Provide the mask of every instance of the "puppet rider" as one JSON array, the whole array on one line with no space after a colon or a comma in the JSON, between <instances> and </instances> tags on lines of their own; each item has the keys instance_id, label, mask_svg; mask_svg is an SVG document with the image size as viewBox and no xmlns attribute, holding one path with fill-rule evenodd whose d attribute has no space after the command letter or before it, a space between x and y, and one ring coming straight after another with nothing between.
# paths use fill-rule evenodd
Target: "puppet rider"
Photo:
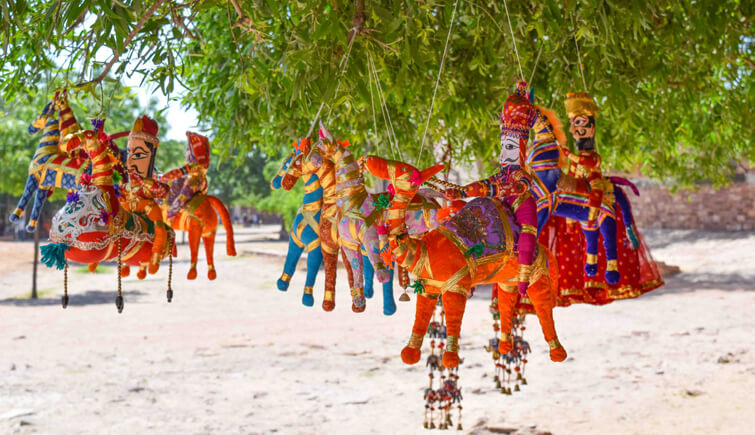
<instances>
[{"instance_id":1,"label":"puppet rider","mask_svg":"<svg viewBox=\"0 0 755 435\"><path fill-rule=\"evenodd\" d=\"M466 197L499 197L513 209L516 218L521 227L521 231L517 244L519 266L518 287L519 293L524 295L529 284L536 252L537 240L537 209L535 201L530 192L531 178L524 168L529 133L537 117L535 106L529 101L526 91L528 84L523 81L518 83L516 91L508 97L504 104L500 130L501 152L499 157L500 171L491 177L464 186L460 189L452 188L445 190L445 196L451 200Z\"/></svg>"},{"instance_id":2,"label":"puppet rider","mask_svg":"<svg viewBox=\"0 0 755 435\"><path fill-rule=\"evenodd\" d=\"M601 158L595 149L595 121L599 110L591 95L585 92L579 93L568 93L565 102L566 109L570 122L570 131L577 144L578 153L574 154L565 147L562 148L563 153L576 167L575 173L576 177L585 179L589 185L589 209L587 225L587 229L596 229L598 217L605 187L605 182L600 169Z\"/></svg>"},{"instance_id":3,"label":"puppet rider","mask_svg":"<svg viewBox=\"0 0 755 435\"><path fill-rule=\"evenodd\" d=\"M191 214L195 211L199 204L192 200L196 198L202 199L207 194L208 186L206 175L210 162L210 147L208 138L193 132L187 132L187 145L185 151L185 157L186 165L169 171L160 177L161 182L171 183L171 198L175 193L176 197L170 202L166 217L172 221L184 208Z\"/></svg>"},{"instance_id":4,"label":"puppet rider","mask_svg":"<svg viewBox=\"0 0 755 435\"><path fill-rule=\"evenodd\" d=\"M167 227L160 207L156 200L166 198L169 190L167 185L153 179L154 164L157 150L159 145L157 122L145 115L136 120L128 137L128 153L127 166L129 173L129 182L125 184L122 194L121 200L125 208L132 212L141 213L154 223L154 240L148 270L150 274L156 273L159 268L159 263L166 252L167 236Z\"/></svg>"}]
</instances>

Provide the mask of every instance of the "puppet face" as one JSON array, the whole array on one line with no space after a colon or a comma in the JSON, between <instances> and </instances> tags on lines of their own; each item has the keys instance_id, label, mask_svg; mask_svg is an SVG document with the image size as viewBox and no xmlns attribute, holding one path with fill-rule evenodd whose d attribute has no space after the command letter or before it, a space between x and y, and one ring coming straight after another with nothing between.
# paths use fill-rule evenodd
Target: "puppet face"
<instances>
[{"instance_id":1,"label":"puppet face","mask_svg":"<svg viewBox=\"0 0 755 435\"><path fill-rule=\"evenodd\" d=\"M595 132L595 121L594 117L583 115L578 115L570 118L570 131L577 143L578 150L591 150L595 148L594 136Z\"/></svg>"},{"instance_id":2,"label":"puppet face","mask_svg":"<svg viewBox=\"0 0 755 435\"><path fill-rule=\"evenodd\" d=\"M520 145L520 138L514 135L505 133L501 133L501 152L499 158L499 162L502 166L515 165L519 165Z\"/></svg>"},{"instance_id":3,"label":"puppet face","mask_svg":"<svg viewBox=\"0 0 755 435\"><path fill-rule=\"evenodd\" d=\"M127 166L130 171L135 173L144 178L150 178L152 175L155 153L155 148L154 144L145 141L141 139L134 138L130 138L128 142L128 153Z\"/></svg>"}]
</instances>

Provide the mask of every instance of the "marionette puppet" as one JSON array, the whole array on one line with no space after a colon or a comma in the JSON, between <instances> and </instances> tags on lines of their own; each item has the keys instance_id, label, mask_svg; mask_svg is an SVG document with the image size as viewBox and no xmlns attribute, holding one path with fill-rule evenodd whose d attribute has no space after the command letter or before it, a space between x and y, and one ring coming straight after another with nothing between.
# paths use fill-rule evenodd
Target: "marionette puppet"
<instances>
[{"instance_id":1,"label":"marionette puppet","mask_svg":"<svg viewBox=\"0 0 755 435\"><path fill-rule=\"evenodd\" d=\"M103 131L103 121L97 121L94 130L79 131L72 138L86 153L92 165L91 174L82 175L80 191L69 193L65 206L53 217L50 233L51 244L41 246L42 262L50 267L54 266L65 271L63 307L67 306L67 260L88 264L92 264L113 259L118 259L118 296L115 303L120 313L123 308L123 299L120 286L121 268L122 263L139 266L152 261L157 253L157 262L169 253L163 241L160 251L156 251L153 244L158 238L157 232L158 226L148 218L145 213L128 211L121 203L122 189L115 183L123 177L116 170L122 166L120 151ZM173 237L173 230L162 238Z\"/></svg>"},{"instance_id":2,"label":"marionette puppet","mask_svg":"<svg viewBox=\"0 0 755 435\"><path fill-rule=\"evenodd\" d=\"M121 190L121 203L130 212L144 215L153 224L155 236L152 247L152 254L148 262L141 265L147 266L150 274L156 273L159 268L159 264L168 244L167 235L167 225L158 201L167 198L169 190L168 185L153 178L154 164L159 145L158 132L158 123L147 116L142 116L136 120L128 136L128 150L127 165L129 180ZM127 263L122 270L122 276L128 276L130 269ZM145 272L143 266L137 275L141 279L145 278Z\"/></svg>"},{"instance_id":3,"label":"marionette puppet","mask_svg":"<svg viewBox=\"0 0 755 435\"><path fill-rule=\"evenodd\" d=\"M459 363L458 346L461 324L468 295L472 286L488 283L499 283L509 288L516 285L520 270L515 248L521 230L508 205L498 198L486 197L474 199L449 220L418 238L409 237L405 222L405 217L408 206L422 184L444 168L442 164L420 171L408 164L371 156L366 159L366 166L373 175L390 181L395 192L387 216L386 222L391 255L397 264L410 270L419 283L415 320L409 344L401 351L402 360L409 365L420 360L422 342L438 298L442 298L447 324L446 351L443 355L443 364L450 369ZM555 260L546 248L538 248L527 292L534 305L549 348L552 361L564 361L566 352L558 340L553 322L552 309L555 304L555 282L558 272ZM506 354L511 348L511 340L501 340L500 351Z\"/></svg>"},{"instance_id":4,"label":"marionette puppet","mask_svg":"<svg viewBox=\"0 0 755 435\"><path fill-rule=\"evenodd\" d=\"M599 110L592 97L586 93L568 93L565 103L571 126L570 130L577 144L578 152L574 154L564 147L557 147L550 142L566 143L554 113L542 109L536 127L535 147L530 153L530 161L542 192L555 185L558 192L551 196L541 196L538 203L541 212L554 214L540 232L540 242L550 247L558 257L560 273L559 286L559 306L574 303L606 304L614 300L636 297L661 286L663 281L644 241L635 226L629 200L619 185L628 186L638 195L637 189L631 182L621 177L604 178L600 172L601 159L595 148L595 134L596 120ZM568 162L565 172L556 169L559 149ZM584 273L579 267L584 263ZM554 141L554 134L561 137ZM598 241L603 238L603 247Z\"/></svg>"},{"instance_id":5,"label":"marionette puppet","mask_svg":"<svg viewBox=\"0 0 755 435\"><path fill-rule=\"evenodd\" d=\"M197 263L200 238L204 244L208 269L208 279L214 280L217 276L214 264L214 245L219 215L226 232L226 251L229 256L236 256L233 228L229 212L223 203L215 196L207 195L208 185L206 175L210 162L210 145L207 137L191 132L187 132L187 145L185 151L186 165L169 171L159 177L160 182L170 184L170 189L167 199L163 204L163 218L175 230L188 231L191 261L187 279L192 280L197 278Z\"/></svg>"}]
</instances>

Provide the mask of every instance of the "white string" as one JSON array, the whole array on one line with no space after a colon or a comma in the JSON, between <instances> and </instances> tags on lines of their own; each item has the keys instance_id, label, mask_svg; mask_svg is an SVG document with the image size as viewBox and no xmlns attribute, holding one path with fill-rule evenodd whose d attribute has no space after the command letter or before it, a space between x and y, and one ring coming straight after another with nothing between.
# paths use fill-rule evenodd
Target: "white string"
<instances>
[{"instance_id":1,"label":"white string","mask_svg":"<svg viewBox=\"0 0 755 435\"><path fill-rule=\"evenodd\" d=\"M377 73L377 69L375 65L374 60L370 52L368 52L368 70L374 77L379 103L381 107L381 113L383 117L386 130L386 135L395 158L397 156L403 161L403 156L400 149L387 105L387 102Z\"/></svg>"},{"instance_id":2,"label":"white string","mask_svg":"<svg viewBox=\"0 0 755 435\"><path fill-rule=\"evenodd\" d=\"M588 88L587 90L586 82L583 69L583 65L580 52L576 34L576 31L574 35L575 44L577 52L578 57L579 67L584 88L584 91L587 92Z\"/></svg>"},{"instance_id":3,"label":"white string","mask_svg":"<svg viewBox=\"0 0 755 435\"><path fill-rule=\"evenodd\" d=\"M512 38L512 40L519 68L521 78L524 79L524 77L516 43L516 38L515 38L509 14L506 0L504 0L505 10Z\"/></svg>"},{"instance_id":4,"label":"white string","mask_svg":"<svg viewBox=\"0 0 755 435\"><path fill-rule=\"evenodd\" d=\"M538 64L541 53L543 48L543 44L541 43L539 51L534 64L530 79L529 79L528 83L531 86L532 81L534 77L535 71L536 73L536 68Z\"/></svg>"},{"instance_id":5,"label":"white string","mask_svg":"<svg viewBox=\"0 0 755 435\"><path fill-rule=\"evenodd\" d=\"M430 121L432 117L433 108L441 75L444 65L448 50L450 38L455 20L455 17L459 0L456 0L455 2L451 20L446 40L443 54L439 69L433 94L425 128L422 138L420 151L415 166L419 164L424 148L426 135L428 130Z\"/></svg>"},{"instance_id":6,"label":"white string","mask_svg":"<svg viewBox=\"0 0 755 435\"><path fill-rule=\"evenodd\" d=\"M377 138L378 133L376 119L373 91L373 77L371 67L369 60L371 59L371 54L368 50L368 65L369 87L370 91L371 103L373 122L373 133Z\"/></svg>"},{"instance_id":7,"label":"white string","mask_svg":"<svg viewBox=\"0 0 755 435\"><path fill-rule=\"evenodd\" d=\"M355 39L356 39L356 28L351 28L355 33L353 38L349 42L346 53L339 63L339 73L337 86L333 96L332 100L335 100L337 96L342 82L342 78L346 71L348 65L348 61L350 57L351 50ZM320 115L321 111L324 107L325 101L322 101L314 119L313 120L306 137L310 137ZM331 112L332 114L332 106L329 110L328 118L326 123L329 123Z\"/></svg>"}]
</instances>

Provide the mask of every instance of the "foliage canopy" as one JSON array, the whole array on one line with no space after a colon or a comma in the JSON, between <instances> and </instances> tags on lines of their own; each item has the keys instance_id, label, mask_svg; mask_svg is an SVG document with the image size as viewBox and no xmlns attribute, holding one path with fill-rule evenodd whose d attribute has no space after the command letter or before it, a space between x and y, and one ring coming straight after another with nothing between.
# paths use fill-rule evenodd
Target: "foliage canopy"
<instances>
[{"instance_id":1,"label":"foliage canopy","mask_svg":"<svg viewBox=\"0 0 755 435\"><path fill-rule=\"evenodd\" d=\"M322 101L322 114L337 137L348 138L360 150L413 161L418 156L451 19L457 7L421 165L434 161L447 141L452 144L454 160L491 160L498 152L497 112L513 84L522 76L531 81L538 103L555 109L565 122L563 100L566 92L584 90L578 54L580 50L587 90L596 96L602 111L598 123L598 144L606 165L615 169L640 169L646 174L685 185L704 179L723 183L732 170L732 162L754 161L753 130L753 2L736 0L662 0L657 2L602 0L543 0L538 2L486 0L361 1L189 0L76 1L5 0L0 11L0 91L5 99L20 98L53 70L50 87L74 81L92 87L108 76L140 74L145 82L170 94L179 82L188 89L181 102L199 111L200 121L216 130L215 146L228 155L244 155L253 148L274 156L308 131ZM392 147L378 95L383 94L396 141ZM106 63L94 61L104 52L109 56ZM507 6L516 46L509 28Z\"/></svg>"}]
</instances>

